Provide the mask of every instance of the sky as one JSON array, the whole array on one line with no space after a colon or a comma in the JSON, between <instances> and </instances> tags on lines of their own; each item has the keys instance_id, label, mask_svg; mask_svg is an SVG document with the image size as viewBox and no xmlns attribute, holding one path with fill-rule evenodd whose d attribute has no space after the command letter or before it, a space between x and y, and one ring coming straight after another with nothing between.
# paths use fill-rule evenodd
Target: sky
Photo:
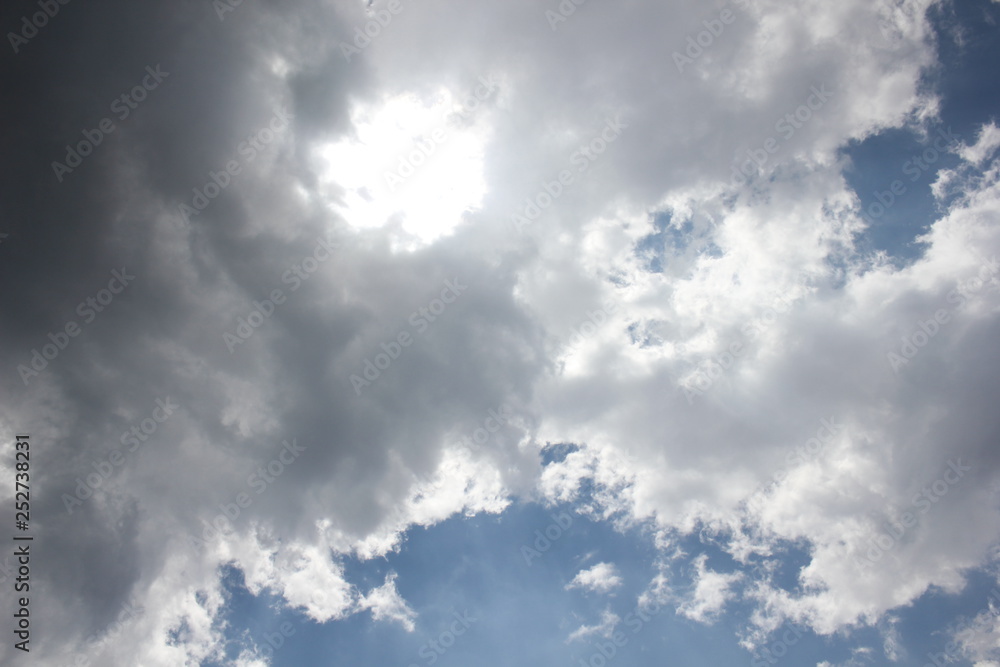
<instances>
[{"instance_id":1,"label":"sky","mask_svg":"<svg viewBox=\"0 0 1000 667\"><path fill-rule=\"evenodd\" d=\"M0 556L0 664L45 666L616 666L1000 667L1000 259L1000 2L995 0L689 1L220 0L129 3L17 0L2 6L4 123L0 169L0 493L11 538Z\"/></svg>"}]
</instances>

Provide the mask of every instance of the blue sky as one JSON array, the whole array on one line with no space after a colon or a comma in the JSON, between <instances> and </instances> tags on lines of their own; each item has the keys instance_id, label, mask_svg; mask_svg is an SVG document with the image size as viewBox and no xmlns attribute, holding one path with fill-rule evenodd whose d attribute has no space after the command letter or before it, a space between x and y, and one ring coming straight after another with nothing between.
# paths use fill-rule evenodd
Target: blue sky
<instances>
[{"instance_id":1,"label":"blue sky","mask_svg":"<svg viewBox=\"0 0 1000 667\"><path fill-rule=\"evenodd\" d=\"M0 470L0 496L14 504L15 434L32 438L32 651L0 642L0 664L244 667L319 665L633 666L1000 667L1000 375L1000 75L999 0L576 2L459 3L454 0L219 0L213 3L11 3L0 11L8 45L2 85L10 91L0 225ZM9 562L0 562L0 604L16 606Z\"/></svg>"},{"instance_id":2,"label":"blue sky","mask_svg":"<svg viewBox=\"0 0 1000 667\"><path fill-rule=\"evenodd\" d=\"M762 648L785 654L770 661L765 651L750 652L737 643L753 605L734 604L710 624L695 622L666 609L646 614L648 622L637 614L638 600L656 574L657 551L647 531L638 529L622 532L574 513L571 506L524 505L507 510L503 515L450 519L429 529L411 530L400 552L367 562L346 561L346 577L361 588L377 587L389 572L398 573L400 594L420 616L412 633L395 625L379 623L364 614L324 626L286 608L273 595L251 596L236 572L226 578L226 588L232 597L225 618L234 634L226 633L236 647L245 645L238 637L246 630L259 645L285 621L296 631L274 655L273 665L334 664L464 665L471 661L500 666L552 662L575 665L597 653L609 639L599 636L567 643L566 638L576 626L598 624L604 611L643 621L620 627L628 641L608 664L651 666L667 664L749 664L752 659L788 664L924 665L930 653L942 654L947 643L943 630L963 617L975 616L988 606L996 581L982 572L971 573L967 587L957 596L931 590L892 614L899 641L908 654L896 661L879 654L884 637L876 628L860 628L835 636L820 636L805 627L795 626L794 645L776 648L790 627L783 627ZM564 589L577 573L598 562L615 563L624 581L612 596ZM729 573L739 569L729 556L705 540L690 536L681 545L691 555L706 553L711 569ZM533 548L537 531L553 525L553 515L570 515L573 524L537 557L529 551L530 567L521 547ZM790 546L781 556L778 580L790 589L796 587L797 571L808 559L808 553ZM477 619L448 649L427 649L453 626L456 613ZM692 566L691 559L680 559L679 573ZM972 664L956 660L950 664Z\"/></svg>"},{"instance_id":3,"label":"blue sky","mask_svg":"<svg viewBox=\"0 0 1000 667\"><path fill-rule=\"evenodd\" d=\"M873 251L884 251L899 262L908 262L920 255L923 249L914 241L936 219L937 207L929 188L940 168L954 168L958 161L954 156L928 153L929 160L922 159L943 131L961 139L974 137L983 124L996 121L1000 100L994 63L1000 55L996 38L995 11L988 3L954 3L931 11L932 22L939 46L939 66L924 75L921 84L941 95L940 116L925 135L902 129L887 130L844 149L853 164L845 173L852 188L857 192L865 212L876 200L875 191L886 192L894 180L901 180L906 190L899 200L883 214L876 208L870 218L873 223L860 238ZM961 34L962 44L958 46L950 36Z\"/></svg>"}]
</instances>

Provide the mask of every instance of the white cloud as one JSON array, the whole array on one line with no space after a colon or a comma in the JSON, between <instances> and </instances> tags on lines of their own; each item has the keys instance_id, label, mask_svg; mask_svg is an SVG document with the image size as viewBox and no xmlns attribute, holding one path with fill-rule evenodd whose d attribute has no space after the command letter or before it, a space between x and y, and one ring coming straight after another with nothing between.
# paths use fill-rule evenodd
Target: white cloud
<instances>
[{"instance_id":1,"label":"white cloud","mask_svg":"<svg viewBox=\"0 0 1000 667\"><path fill-rule=\"evenodd\" d=\"M712 621L724 608L727 602L734 597L733 584L739 581L743 576L739 573L732 573L726 574L710 570L706 565L707 557L703 554L695 559L694 564L696 570L695 579L695 586L689 597L681 601L677 608L678 613L693 620L704 623Z\"/></svg>"},{"instance_id":2,"label":"white cloud","mask_svg":"<svg viewBox=\"0 0 1000 667\"><path fill-rule=\"evenodd\" d=\"M610 638L621 619L609 609L605 609L602 613L600 622L592 626L583 625L570 634L567 639L567 643L582 640L594 635Z\"/></svg>"},{"instance_id":3,"label":"white cloud","mask_svg":"<svg viewBox=\"0 0 1000 667\"><path fill-rule=\"evenodd\" d=\"M953 642L944 648L949 649L953 648L948 655L959 655L975 663L976 667L988 667L999 664L1000 656L1000 591L994 587L989 593L986 605L976 613L960 619L949 628L949 634Z\"/></svg>"},{"instance_id":4,"label":"white cloud","mask_svg":"<svg viewBox=\"0 0 1000 667\"><path fill-rule=\"evenodd\" d=\"M985 161L991 157L994 152L1000 145L1000 130L995 123L991 122L982 127L975 143L969 146L960 147L959 154L962 158L976 166L981 166Z\"/></svg>"},{"instance_id":5,"label":"white cloud","mask_svg":"<svg viewBox=\"0 0 1000 667\"><path fill-rule=\"evenodd\" d=\"M256 595L266 588L282 596L290 607L300 609L309 617L319 622L343 618L356 611L358 592L344 578L343 566L334 559L328 546L296 542L285 544L276 543L271 537L256 533L249 536L221 542L219 547L227 561L231 557L244 572L248 589Z\"/></svg>"},{"instance_id":6,"label":"white cloud","mask_svg":"<svg viewBox=\"0 0 1000 667\"><path fill-rule=\"evenodd\" d=\"M736 555L780 553L786 543L809 543L811 560L799 574L805 592L793 595L766 585L752 595L762 609L755 622L772 629L791 617L825 634L858 622L874 622L885 611L907 604L933 584L954 592L962 588L965 568L974 568L998 536L994 530L970 536L960 528L970 516L988 526L998 471L988 443L997 426L991 413L972 408L971 397L995 390L991 378L971 370L992 358L987 342L997 326L998 296L990 258L1000 250L1000 201L995 162L963 181L963 196L952 202L924 239L928 251L911 267L896 270L879 259L854 255L851 236L860 229L851 209L857 204L835 169L821 167L776 179L759 200L737 200L730 210L706 196L669 211L706 227L722 256L679 257L681 269L660 275L646 275L627 254L606 246L606 259L590 273L625 275L623 320L650 323L662 343L644 348L624 345L624 331L599 351L604 366L568 383L555 376L546 386L547 417L539 438L587 443L584 449L545 471L543 487L552 499L572 498L593 466L600 512L655 522L667 537L708 529ZM858 567L871 543L914 504L914 495L943 475L957 455L976 466L890 553L869 568ZM677 384L737 342L743 346L736 363L689 406ZM949 319L897 376L886 359L942 308ZM788 467L786 453L805 444L829 414L846 426L819 453ZM792 306L772 309L777 294ZM794 278L800 271L812 276L804 286ZM779 469L788 474L777 484L770 480ZM622 230L642 221L620 220Z\"/></svg>"},{"instance_id":7,"label":"white cloud","mask_svg":"<svg viewBox=\"0 0 1000 667\"><path fill-rule=\"evenodd\" d=\"M581 570L565 588L569 590L578 588L599 593L608 593L619 587L623 582L614 563L601 562L587 569Z\"/></svg>"},{"instance_id":8,"label":"white cloud","mask_svg":"<svg viewBox=\"0 0 1000 667\"><path fill-rule=\"evenodd\" d=\"M358 603L360 608L371 610L372 615L375 620L388 619L399 622L409 633L415 629L414 621L416 614L401 597L396 588L395 581L397 576L394 572L387 576L383 585L374 589L367 595L362 597Z\"/></svg>"}]
</instances>

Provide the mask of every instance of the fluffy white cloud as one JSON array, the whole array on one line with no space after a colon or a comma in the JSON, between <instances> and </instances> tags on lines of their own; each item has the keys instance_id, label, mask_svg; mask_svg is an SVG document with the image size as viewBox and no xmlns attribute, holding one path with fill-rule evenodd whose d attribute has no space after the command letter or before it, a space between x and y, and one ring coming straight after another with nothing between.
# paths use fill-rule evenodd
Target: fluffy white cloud
<instances>
[{"instance_id":1,"label":"fluffy white cloud","mask_svg":"<svg viewBox=\"0 0 1000 667\"><path fill-rule=\"evenodd\" d=\"M676 607L679 613L693 620L701 622L710 622L722 611L726 603L736 595L732 590L733 584L742 578L741 573L732 573L728 574L712 571L706 566L707 558L704 554L694 559L694 566L696 570L694 591Z\"/></svg>"},{"instance_id":2,"label":"fluffy white cloud","mask_svg":"<svg viewBox=\"0 0 1000 667\"><path fill-rule=\"evenodd\" d=\"M566 587L567 590L578 588L599 593L608 593L619 587L623 582L614 563L600 562L591 567L578 572Z\"/></svg>"},{"instance_id":3,"label":"fluffy white cloud","mask_svg":"<svg viewBox=\"0 0 1000 667\"><path fill-rule=\"evenodd\" d=\"M374 620L389 619L399 622L409 633L415 629L414 619L416 614L401 597L396 588L395 582L397 575L392 572L386 579L383 585L374 589L359 601L359 606L364 609L370 609Z\"/></svg>"},{"instance_id":4,"label":"fluffy white cloud","mask_svg":"<svg viewBox=\"0 0 1000 667\"><path fill-rule=\"evenodd\" d=\"M993 391L992 378L972 370L993 356L987 341L998 325L997 254L1000 199L994 164L986 166L922 239L928 246L924 256L903 270L860 257L839 271L820 264L783 266L775 257L796 257L796 251L782 252L776 235L765 250L758 235L740 231L740 243L721 241L767 210L770 227L790 229L807 218L816 237L793 236L796 248L824 248L823 221L835 228L851 218L850 210L830 207L837 198L850 205L851 194L821 195L810 204L810 193L784 194L780 180L769 190L770 201L740 203L720 217L713 235L723 254L698 259L694 273L663 279L673 297L654 309L649 287L632 281L626 292L648 321L670 322L669 333L660 327L659 344L640 349L608 345L598 353L611 360L585 377L551 381L550 418L540 437L585 442L587 447L544 475L551 498L569 498L587 470L579 465L588 460L601 487L625 486L600 499L606 513L653 521L668 533L685 534L697 528L713 531L739 560L778 553L788 544L808 542L812 559L799 575L805 592L794 595L766 584L745 592L761 606L758 622L772 627L786 616L828 633L910 602L932 584L954 591L963 586L963 569L975 566L998 537L995 530L970 535L961 528L971 518L988 526L998 472L989 442L997 424L974 397ZM685 397L684 380L717 372L719 376L701 384ZM830 181L822 169L800 178L818 185ZM813 275L805 285L795 279L796 269ZM718 289L724 275L733 289Z\"/></svg>"}]
</instances>

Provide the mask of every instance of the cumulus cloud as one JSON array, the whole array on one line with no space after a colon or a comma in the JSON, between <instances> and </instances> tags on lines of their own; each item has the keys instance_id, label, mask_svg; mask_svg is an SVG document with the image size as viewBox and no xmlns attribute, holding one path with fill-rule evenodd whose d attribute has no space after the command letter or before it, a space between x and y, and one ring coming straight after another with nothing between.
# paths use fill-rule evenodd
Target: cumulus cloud
<instances>
[{"instance_id":1,"label":"cumulus cloud","mask_svg":"<svg viewBox=\"0 0 1000 667\"><path fill-rule=\"evenodd\" d=\"M619 587L623 582L614 563L600 562L589 568L578 572L566 587L567 590L578 588L599 593L608 593Z\"/></svg>"},{"instance_id":2,"label":"cumulus cloud","mask_svg":"<svg viewBox=\"0 0 1000 667\"><path fill-rule=\"evenodd\" d=\"M956 592L996 541L995 514L998 475L995 350L1000 302L994 256L1000 252L997 128L986 124L972 144L955 149L964 162L934 185L941 211L920 240L924 253L903 268L858 249L867 225L845 177L844 147L890 128L930 131L941 104L920 80L936 60L927 0L737 3L717 40L681 69L672 55L722 9L695 2L584 5L556 30L529 0L484 5L437 0L408 4L372 43L346 58L344 49L381 4L288 0L236 6L219 17L210 4L65 7L1 75L13 99L4 162L2 276L0 354L0 477L14 479L13 435L31 433L39 597L60 602L37 607L38 665L60 664L80 650L106 665L170 665L224 659L224 566L237 566L252 594L268 591L316 622L336 622L363 611L412 631L417 614L397 592L394 575L364 593L345 571L345 558L373 559L403 548L408 530L535 500L570 503L592 519L650 528L662 555L695 532L710 537L742 567L804 544L810 556L791 591L774 580L712 570L696 555L690 581L660 580L648 594L691 590L674 598L684 617L710 622L737 596L753 605L752 624L765 631L791 618L827 635L910 603L932 586ZM61 180L53 169L157 63L170 74ZM601 563L577 573L567 588L609 594L624 582L614 564ZM113 648L87 639L105 631L130 599L145 610ZM122 266L136 278L91 318L84 307ZM165 396L180 406L149 435L140 427ZM82 329L51 358L41 353L72 321ZM539 453L556 441L579 448L543 467ZM4 8L5 25L18 25L32 3ZM571 636L604 633L613 614ZM279 109L288 109L287 126L269 125ZM305 449L292 457L282 443L294 440ZM146 436L132 451L124 433Z\"/></svg>"},{"instance_id":3,"label":"cumulus cloud","mask_svg":"<svg viewBox=\"0 0 1000 667\"><path fill-rule=\"evenodd\" d=\"M395 582L397 575L392 572L386 579L383 585L374 589L359 600L359 606L364 609L370 609L374 620L389 619L398 622L410 633L415 629L414 619L416 615L413 611L400 596L396 588Z\"/></svg>"},{"instance_id":4,"label":"cumulus cloud","mask_svg":"<svg viewBox=\"0 0 1000 667\"><path fill-rule=\"evenodd\" d=\"M660 526L666 543L697 530L710 531L740 560L781 553L787 544L810 543L812 560L798 574L805 592L794 594L771 585L766 578L745 593L760 606L756 622L771 628L790 617L826 634L911 601L932 584L955 592L963 586L963 570L976 565L997 537L995 530L969 535L960 527L971 517L986 526L995 498L996 460L989 442L998 425L975 397L992 390L992 375L971 371L991 354L985 342L996 326L997 178L992 162L966 181L963 196L952 201L923 238L928 250L912 265L898 270L875 258L854 257L839 269L807 262L776 267L774 256L793 258L812 245L799 237L777 252L778 238L768 238L768 253L752 251L772 228L808 221L819 253L837 255L850 246L856 199L843 186L785 196L781 177L769 187L769 201L738 201L728 210L720 206L713 233L722 254L699 256L693 272L651 280L635 269L626 289L656 334L644 344L603 349L613 360L574 380L568 395L562 383L552 381L550 420L542 433L588 443L588 447L545 475L552 498L569 498L590 460L601 511ZM610 406L609 395L631 397L585 421L579 419L581 397ZM833 185L832 173L818 165L795 182ZM675 213L695 222L714 202L702 200ZM907 511L918 519L897 542L890 531ZM653 310L657 281L673 296ZM721 365L713 359L733 364L715 380L707 376ZM887 466L896 451L907 454L902 466ZM746 264L751 258L768 256L769 266ZM707 285L732 282L724 293ZM656 409L641 397L658 396ZM751 421L747 404L760 416ZM657 418L667 409L672 419Z\"/></svg>"},{"instance_id":5,"label":"cumulus cloud","mask_svg":"<svg viewBox=\"0 0 1000 667\"><path fill-rule=\"evenodd\" d=\"M731 589L733 584L741 579L741 573L733 573L727 574L714 571L706 567L707 557L703 554L694 560L696 572L694 589L687 598L680 603L677 609L679 613L693 620L701 622L708 622L718 615L723 609L726 603L735 596Z\"/></svg>"}]
</instances>

